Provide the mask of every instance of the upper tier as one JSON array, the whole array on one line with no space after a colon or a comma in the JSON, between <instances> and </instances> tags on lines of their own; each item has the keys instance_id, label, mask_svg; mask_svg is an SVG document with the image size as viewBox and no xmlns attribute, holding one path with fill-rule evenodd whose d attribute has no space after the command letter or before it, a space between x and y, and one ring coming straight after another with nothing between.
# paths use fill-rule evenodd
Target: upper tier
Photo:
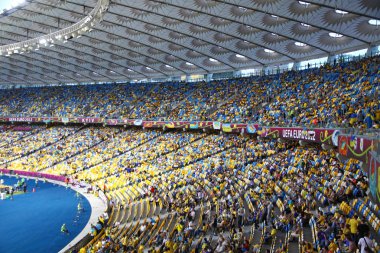
<instances>
[{"instance_id":1,"label":"upper tier","mask_svg":"<svg viewBox=\"0 0 380 253\"><path fill-rule=\"evenodd\" d=\"M277 75L266 76L193 83L177 82L144 84L128 84L73 86L15 89L2 91L0 95L0 117L98 117L111 119L120 118L151 120L186 121L209 121L249 123L253 122L263 125L292 126L313 126L370 128L377 127L380 119L379 79L380 75L379 69L380 57L375 57L353 62L296 72L292 71Z\"/></svg>"},{"instance_id":2,"label":"upper tier","mask_svg":"<svg viewBox=\"0 0 380 253\"><path fill-rule=\"evenodd\" d=\"M34 47L28 47L25 54L20 47L2 52L1 61L2 63L0 85L20 85L102 82L131 80L156 79L212 73L218 73L249 69L261 70L267 67L274 68L313 59L346 53L380 45L379 20L380 5L377 0L360 0L338 1L313 0L303 1L266 0L212 1L200 0L178 1L144 0L140 1L116 0L111 2L101 22L97 23L84 33L75 32L60 39L53 35L48 44L39 42L40 49L36 51ZM2 33L0 39L1 45L24 41L65 29L88 16L97 4L98 0L38 0L25 3L0 15ZM21 0L12 0L13 5Z\"/></svg>"}]
</instances>

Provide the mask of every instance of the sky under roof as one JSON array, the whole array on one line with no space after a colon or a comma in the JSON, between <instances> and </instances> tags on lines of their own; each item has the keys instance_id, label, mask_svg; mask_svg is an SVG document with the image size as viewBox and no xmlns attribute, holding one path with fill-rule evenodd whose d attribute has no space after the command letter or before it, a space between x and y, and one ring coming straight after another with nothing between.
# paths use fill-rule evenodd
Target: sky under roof
<instances>
[{"instance_id":1,"label":"sky under roof","mask_svg":"<svg viewBox=\"0 0 380 253\"><path fill-rule=\"evenodd\" d=\"M24 2L26 1L24 0L0 0L0 13L3 12L4 9L8 10L15 7Z\"/></svg>"}]
</instances>

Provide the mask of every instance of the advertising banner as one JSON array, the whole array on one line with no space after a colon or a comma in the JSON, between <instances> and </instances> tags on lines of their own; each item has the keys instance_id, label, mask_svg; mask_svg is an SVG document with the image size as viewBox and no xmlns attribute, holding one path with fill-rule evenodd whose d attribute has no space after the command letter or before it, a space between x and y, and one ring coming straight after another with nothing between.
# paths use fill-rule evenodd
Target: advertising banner
<instances>
[{"instance_id":1,"label":"advertising banner","mask_svg":"<svg viewBox=\"0 0 380 253\"><path fill-rule=\"evenodd\" d=\"M256 133L258 126L253 124L247 124L247 133L253 134Z\"/></svg>"},{"instance_id":2,"label":"advertising banner","mask_svg":"<svg viewBox=\"0 0 380 253\"><path fill-rule=\"evenodd\" d=\"M34 117L11 117L6 119L8 120L6 121L15 122L38 122L40 118Z\"/></svg>"},{"instance_id":3,"label":"advertising banner","mask_svg":"<svg viewBox=\"0 0 380 253\"><path fill-rule=\"evenodd\" d=\"M16 170L0 169L0 173L14 175L26 176L31 177L44 178L52 180L60 181L64 182L65 181L65 177L64 176L52 175L44 173L34 172L24 171Z\"/></svg>"},{"instance_id":4,"label":"advertising banner","mask_svg":"<svg viewBox=\"0 0 380 253\"><path fill-rule=\"evenodd\" d=\"M185 128L189 126L190 124L190 122L180 122L176 121L178 122L168 122L164 125L168 128Z\"/></svg>"},{"instance_id":5,"label":"advertising banner","mask_svg":"<svg viewBox=\"0 0 380 253\"><path fill-rule=\"evenodd\" d=\"M232 133L238 133L245 132L246 128L247 128L247 124L242 124L228 123L224 123L223 125L222 123L222 128L223 132Z\"/></svg>"},{"instance_id":6,"label":"advertising banner","mask_svg":"<svg viewBox=\"0 0 380 253\"><path fill-rule=\"evenodd\" d=\"M221 128L221 123L219 122L213 122L213 129L218 130L222 129Z\"/></svg>"},{"instance_id":7,"label":"advertising banner","mask_svg":"<svg viewBox=\"0 0 380 253\"><path fill-rule=\"evenodd\" d=\"M143 124L143 120L141 119L136 119L138 120L134 120L133 124L136 126L141 126Z\"/></svg>"},{"instance_id":8,"label":"advertising banner","mask_svg":"<svg viewBox=\"0 0 380 253\"><path fill-rule=\"evenodd\" d=\"M380 204L380 158L378 154L374 151L372 151L369 153L368 174L369 186L372 199L373 200L378 204Z\"/></svg>"},{"instance_id":9,"label":"advertising banner","mask_svg":"<svg viewBox=\"0 0 380 253\"><path fill-rule=\"evenodd\" d=\"M258 127L257 132L261 137L265 137L280 138L292 140L299 140L331 145L338 146L338 140L339 130L333 129L318 129L296 128L269 127Z\"/></svg>"},{"instance_id":10,"label":"advertising banner","mask_svg":"<svg viewBox=\"0 0 380 253\"><path fill-rule=\"evenodd\" d=\"M108 119L107 121L106 119L106 124L109 125L119 125L120 123L118 119Z\"/></svg>"},{"instance_id":11,"label":"advertising banner","mask_svg":"<svg viewBox=\"0 0 380 253\"><path fill-rule=\"evenodd\" d=\"M162 127L161 128L165 125L166 125L166 122L160 121L143 121L142 125L144 126L142 127L149 128L158 128Z\"/></svg>"},{"instance_id":12,"label":"advertising banner","mask_svg":"<svg viewBox=\"0 0 380 253\"><path fill-rule=\"evenodd\" d=\"M189 127L191 128L189 129L198 129L199 128L198 123L199 122L191 122Z\"/></svg>"},{"instance_id":13,"label":"advertising banner","mask_svg":"<svg viewBox=\"0 0 380 253\"><path fill-rule=\"evenodd\" d=\"M201 122L197 122L198 128L201 129L212 129L214 124L214 122L210 121L199 121Z\"/></svg>"},{"instance_id":14,"label":"advertising banner","mask_svg":"<svg viewBox=\"0 0 380 253\"><path fill-rule=\"evenodd\" d=\"M339 139L339 143L338 150L341 155L368 163L370 159L369 155L371 150L372 151L376 151L380 141L376 140L368 139L362 136L348 135L340 135L338 139Z\"/></svg>"},{"instance_id":15,"label":"advertising banner","mask_svg":"<svg viewBox=\"0 0 380 253\"><path fill-rule=\"evenodd\" d=\"M81 118L77 117L76 119L77 123L102 123L103 121L103 119L101 118Z\"/></svg>"}]
</instances>

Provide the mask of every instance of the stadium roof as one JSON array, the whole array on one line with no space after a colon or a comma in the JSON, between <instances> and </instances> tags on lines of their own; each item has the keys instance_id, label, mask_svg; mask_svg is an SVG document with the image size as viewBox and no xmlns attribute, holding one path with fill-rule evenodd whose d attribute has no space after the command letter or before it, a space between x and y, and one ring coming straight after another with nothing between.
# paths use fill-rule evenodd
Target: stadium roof
<instances>
[{"instance_id":1,"label":"stadium roof","mask_svg":"<svg viewBox=\"0 0 380 253\"><path fill-rule=\"evenodd\" d=\"M380 42L380 0L309 0L305 1L283 0L164 0L160 1L142 0L112 0L102 22L98 23L92 31L71 39L67 43L59 42L53 46L42 47L37 51L0 57L0 84L76 83L83 82L129 80L199 74L254 68L321 57L357 49L366 48ZM94 7L98 0L30 0L25 3L0 15L0 46L22 41L60 30L73 24L84 18Z\"/></svg>"}]
</instances>

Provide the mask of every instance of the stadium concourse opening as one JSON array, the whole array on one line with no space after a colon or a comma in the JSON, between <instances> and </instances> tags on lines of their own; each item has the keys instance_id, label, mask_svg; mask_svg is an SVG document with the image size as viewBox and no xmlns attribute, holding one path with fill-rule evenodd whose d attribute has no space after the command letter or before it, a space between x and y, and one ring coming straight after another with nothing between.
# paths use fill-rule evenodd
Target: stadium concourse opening
<instances>
[{"instance_id":1,"label":"stadium concourse opening","mask_svg":"<svg viewBox=\"0 0 380 253\"><path fill-rule=\"evenodd\" d=\"M1 0L0 3L0 14L2 14L16 7L25 2L25 0Z\"/></svg>"}]
</instances>

